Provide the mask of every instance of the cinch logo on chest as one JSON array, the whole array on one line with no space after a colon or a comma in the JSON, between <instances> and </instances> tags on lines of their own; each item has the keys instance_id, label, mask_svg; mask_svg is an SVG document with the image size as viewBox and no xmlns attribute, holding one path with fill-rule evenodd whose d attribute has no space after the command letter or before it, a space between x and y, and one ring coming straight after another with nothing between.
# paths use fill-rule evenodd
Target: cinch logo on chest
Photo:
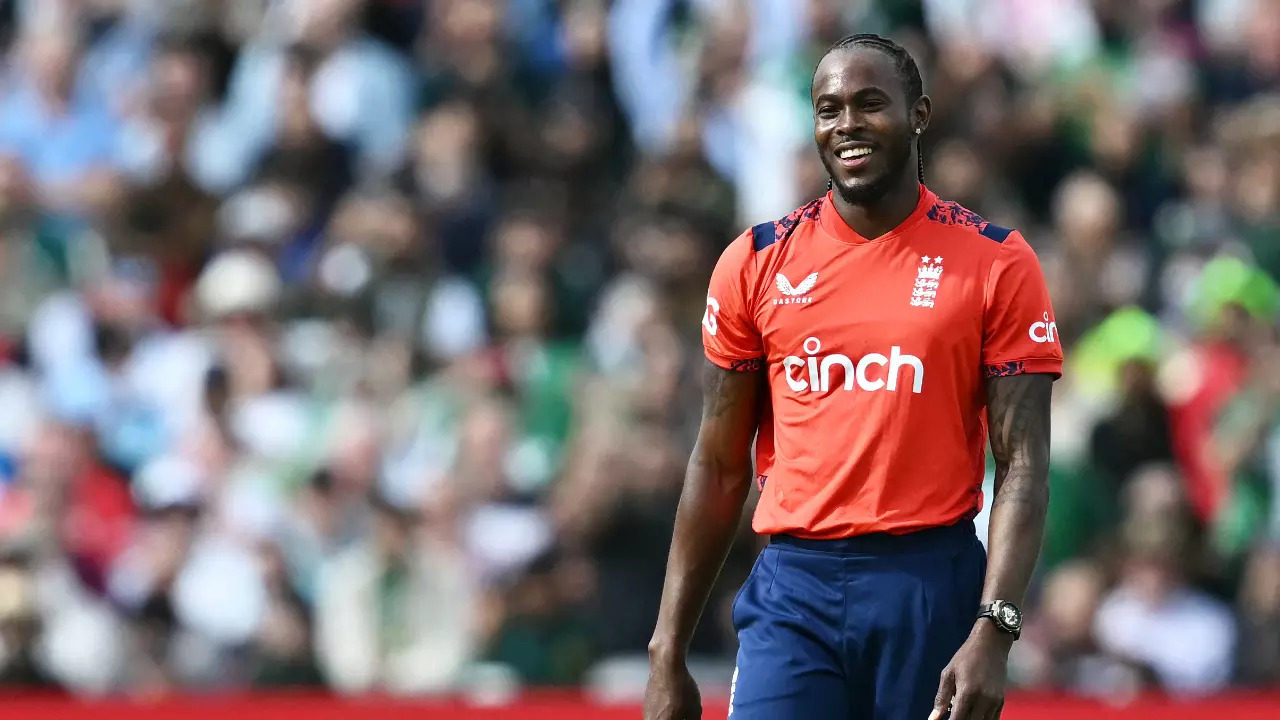
<instances>
[{"instance_id":1,"label":"cinch logo on chest","mask_svg":"<svg viewBox=\"0 0 1280 720\"><path fill-rule=\"evenodd\" d=\"M794 392L828 392L831 388L833 368L839 367L843 373L843 385L845 390L852 390L855 382L860 389L867 391L878 391L882 389L897 391L901 372L905 366L912 369L912 393L921 394L925 371L923 363L917 356L902 353L900 346L892 346L889 357L879 353L870 353L863 356L856 363L846 355L840 354L818 355L823 345L817 337L809 337L804 342L803 348L807 357L787 356L782 363L786 381ZM807 378L804 371L807 367Z\"/></svg>"}]
</instances>

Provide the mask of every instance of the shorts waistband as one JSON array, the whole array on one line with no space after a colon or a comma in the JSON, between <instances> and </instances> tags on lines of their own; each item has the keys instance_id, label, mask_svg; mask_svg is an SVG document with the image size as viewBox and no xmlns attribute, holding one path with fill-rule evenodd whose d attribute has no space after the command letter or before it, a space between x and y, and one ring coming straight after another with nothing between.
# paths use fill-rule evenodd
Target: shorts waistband
<instances>
[{"instance_id":1,"label":"shorts waistband","mask_svg":"<svg viewBox=\"0 0 1280 720\"><path fill-rule=\"evenodd\" d=\"M784 534L770 535L770 543L806 550L841 555L868 555L910 553L958 546L963 543L972 541L977 537L972 520L965 520L952 525L927 528L899 534L880 532L833 539L810 539Z\"/></svg>"}]
</instances>

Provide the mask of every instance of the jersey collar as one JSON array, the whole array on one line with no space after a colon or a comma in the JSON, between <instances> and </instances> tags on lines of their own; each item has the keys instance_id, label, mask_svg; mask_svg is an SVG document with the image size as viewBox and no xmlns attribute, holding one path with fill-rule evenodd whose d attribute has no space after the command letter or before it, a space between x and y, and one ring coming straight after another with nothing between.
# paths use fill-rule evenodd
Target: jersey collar
<instances>
[{"instance_id":1,"label":"jersey collar","mask_svg":"<svg viewBox=\"0 0 1280 720\"><path fill-rule=\"evenodd\" d=\"M852 244L862 244L883 242L900 236L925 217L937 200L937 195L920 183L919 187L919 198L916 208L905 220L892 230L874 239L865 238L848 225L838 213L833 202L833 190L827 192L823 199L819 220L821 228L830 236L839 241Z\"/></svg>"}]
</instances>

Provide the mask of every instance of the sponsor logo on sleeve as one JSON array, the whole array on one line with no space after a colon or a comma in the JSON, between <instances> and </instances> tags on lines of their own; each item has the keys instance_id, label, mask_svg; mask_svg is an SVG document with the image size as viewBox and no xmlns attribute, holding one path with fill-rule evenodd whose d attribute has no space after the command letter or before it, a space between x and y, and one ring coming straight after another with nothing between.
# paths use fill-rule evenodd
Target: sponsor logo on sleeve
<instances>
[{"instance_id":1,"label":"sponsor logo on sleeve","mask_svg":"<svg viewBox=\"0 0 1280 720\"><path fill-rule=\"evenodd\" d=\"M720 310L720 303L713 297L708 295L706 303L706 309L702 321L703 326L711 336L715 336L718 330L717 315Z\"/></svg>"},{"instance_id":2,"label":"sponsor logo on sleeve","mask_svg":"<svg viewBox=\"0 0 1280 720\"><path fill-rule=\"evenodd\" d=\"M1043 313L1043 320L1033 323L1028 330L1028 335L1031 340L1036 343L1053 343L1057 342L1057 329L1056 322L1050 320L1049 312Z\"/></svg>"}]
</instances>

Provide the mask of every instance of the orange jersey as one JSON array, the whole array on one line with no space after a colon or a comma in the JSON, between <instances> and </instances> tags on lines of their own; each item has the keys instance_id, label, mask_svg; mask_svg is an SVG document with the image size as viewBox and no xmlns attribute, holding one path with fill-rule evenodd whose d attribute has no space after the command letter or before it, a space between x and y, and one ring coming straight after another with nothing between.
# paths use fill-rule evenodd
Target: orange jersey
<instances>
[{"instance_id":1,"label":"orange jersey","mask_svg":"<svg viewBox=\"0 0 1280 720\"><path fill-rule=\"evenodd\" d=\"M1036 254L1017 231L998 227L953 202L942 201L922 186L918 207L897 229L872 241L858 235L836 212L830 193L776 222L760 224L736 238L720 256L711 278L702 333L708 360L723 368L746 367L765 360L771 399L756 440L756 471L762 493L752 525L757 533L832 538L875 532L900 532L953 523L978 513L986 462L985 379L996 375L1047 373L1060 377L1063 359L1048 291Z\"/></svg>"}]
</instances>

